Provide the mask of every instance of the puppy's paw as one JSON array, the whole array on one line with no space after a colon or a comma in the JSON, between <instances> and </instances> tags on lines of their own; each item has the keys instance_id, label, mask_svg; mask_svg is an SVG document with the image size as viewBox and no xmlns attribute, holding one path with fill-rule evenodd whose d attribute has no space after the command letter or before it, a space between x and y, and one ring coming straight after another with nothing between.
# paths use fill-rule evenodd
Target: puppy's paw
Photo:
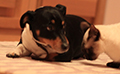
<instances>
[{"instance_id":1,"label":"puppy's paw","mask_svg":"<svg viewBox=\"0 0 120 74\"><path fill-rule=\"evenodd\" d=\"M14 53L10 53L6 54L6 57L15 58L21 57L20 56L13 52Z\"/></svg>"},{"instance_id":2,"label":"puppy's paw","mask_svg":"<svg viewBox=\"0 0 120 74\"><path fill-rule=\"evenodd\" d=\"M111 62L107 63L108 68L109 67L116 68L120 68L120 63L118 62Z\"/></svg>"}]
</instances>

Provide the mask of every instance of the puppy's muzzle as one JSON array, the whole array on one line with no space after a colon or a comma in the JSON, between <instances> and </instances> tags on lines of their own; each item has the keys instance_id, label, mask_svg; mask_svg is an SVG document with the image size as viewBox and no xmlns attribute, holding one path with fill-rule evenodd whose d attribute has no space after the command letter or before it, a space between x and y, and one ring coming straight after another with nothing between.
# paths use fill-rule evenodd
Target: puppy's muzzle
<instances>
[{"instance_id":1,"label":"puppy's muzzle","mask_svg":"<svg viewBox=\"0 0 120 74\"><path fill-rule=\"evenodd\" d=\"M61 46L63 50L67 50L69 48L69 44L65 43L64 42Z\"/></svg>"},{"instance_id":2,"label":"puppy's muzzle","mask_svg":"<svg viewBox=\"0 0 120 74\"><path fill-rule=\"evenodd\" d=\"M61 32L59 36L62 42L61 47L63 51L70 49L69 48L69 43L67 37L62 33Z\"/></svg>"}]
</instances>

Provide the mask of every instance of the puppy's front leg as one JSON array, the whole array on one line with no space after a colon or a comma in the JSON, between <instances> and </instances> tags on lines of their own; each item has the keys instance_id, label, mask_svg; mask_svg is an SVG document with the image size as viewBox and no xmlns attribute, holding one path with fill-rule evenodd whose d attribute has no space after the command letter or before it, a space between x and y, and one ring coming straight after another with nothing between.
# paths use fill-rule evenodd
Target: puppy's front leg
<instances>
[{"instance_id":1,"label":"puppy's front leg","mask_svg":"<svg viewBox=\"0 0 120 74\"><path fill-rule=\"evenodd\" d=\"M23 45L24 44L19 44L16 48L16 49L11 52L5 55L8 57L15 58L20 57L27 56L31 54L31 52L27 50L26 49Z\"/></svg>"},{"instance_id":2,"label":"puppy's front leg","mask_svg":"<svg viewBox=\"0 0 120 74\"><path fill-rule=\"evenodd\" d=\"M107 64L108 67L116 68L120 68L120 62L110 62L108 63Z\"/></svg>"}]
</instances>

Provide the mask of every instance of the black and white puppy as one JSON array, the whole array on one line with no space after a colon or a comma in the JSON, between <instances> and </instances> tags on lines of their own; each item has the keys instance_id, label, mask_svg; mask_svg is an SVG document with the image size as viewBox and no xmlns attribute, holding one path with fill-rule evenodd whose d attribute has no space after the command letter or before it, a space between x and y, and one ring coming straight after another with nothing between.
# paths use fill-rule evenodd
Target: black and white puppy
<instances>
[{"instance_id":1,"label":"black and white puppy","mask_svg":"<svg viewBox=\"0 0 120 74\"><path fill-rule=\"evenodd\" d=\"M82 46L82 50L84 51L85 55L84 55L86 59L90 60L94 60L98 58L97 57L102 53L105 52L113 61L114 62L107 63L107 66L115 68L119 68L120 66L120 37L119 39L120 33L120 23L116 23L118 24L106 25L91 25L91 26L86 32L84 36Z\"/></svg>"},{"instance_id":2,"label":"black and white puppy","mask_svg":"<svg viewBox=\"0 0 120 74\"><path fill-rule=\"evenodd\" d=\"M22 32L20 41L15 50L11 52L6 55L7 57L11 57L13 58L18 57L27 56L31 55L33 59L43 60L56 61L70 61L75 58L78 58L83 56L83 54L81 50L81 44L83 36L85 32L89 26L90 25L87 21L80 17L73 15L66 15L66 7L62 5L59 4L54 7L49 6L45 6L37 9L34 11L28 11L22 15L22 16L20 20L20 25L22 29Z\"/></svg>"}]
</instances>

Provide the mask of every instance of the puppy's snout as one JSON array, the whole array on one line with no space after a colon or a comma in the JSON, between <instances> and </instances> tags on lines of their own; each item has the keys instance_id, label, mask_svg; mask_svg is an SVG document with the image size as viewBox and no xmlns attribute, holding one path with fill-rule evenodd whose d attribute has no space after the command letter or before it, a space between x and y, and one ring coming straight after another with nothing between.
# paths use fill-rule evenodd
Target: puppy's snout
<instances>
[{"instance_id":1,"label":"puppy's snout","mask_svg":"<svg viewBox=\"0 0 120 74\"><path fill-rule=\"evenodd\" d=\"M63 50L65 50L69 48L69 45L67 43L63 43L61 46Z\"/></svg>"}]
</instances>

